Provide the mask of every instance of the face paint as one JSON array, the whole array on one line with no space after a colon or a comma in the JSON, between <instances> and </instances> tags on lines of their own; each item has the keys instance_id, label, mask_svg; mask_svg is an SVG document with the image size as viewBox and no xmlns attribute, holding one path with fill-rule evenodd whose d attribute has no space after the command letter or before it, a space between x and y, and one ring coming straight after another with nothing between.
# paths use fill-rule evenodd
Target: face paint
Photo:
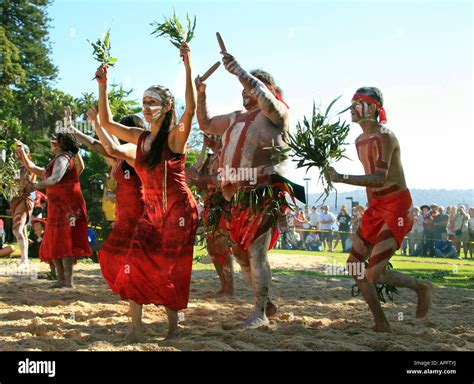
<instances>
[{"instance_id":1,"label":"face paint","mask_svg":"<svg viewBox=\"0 0 474 384\"><path fill-rule=\"evenodd\" d=\"M154 121L158 119L160 117L163 110L163 106L161 105L150 105L146 103L143 103L143 110L144 116L146 111L150 111L152 115L151 118L152 121Z\"/></svg>"},{"instance_id":2,"label":"face paint","mask_svg":"<svg viewBox=\"0 0 474 384\"><path fill-rule=\"evenodd\" d=\"M252 109L256 104L258 102L253 98L251 97L249 93L245 90L242 91L243 106L248 110Z\"/></svg>"},{"instance_id":3,"label":"face paint","mask_svg":"<svg viewBox=\"0 0 474 384\"><path fill-rule=\"evenodd\" d=\"M353 104L353 108L351 109L352 113L352 121L355 122L359 122L375 120L375 118L371 117L369 117L368 103L367 103L363 101L354 101Z\"/></svg>"}]
</instances>

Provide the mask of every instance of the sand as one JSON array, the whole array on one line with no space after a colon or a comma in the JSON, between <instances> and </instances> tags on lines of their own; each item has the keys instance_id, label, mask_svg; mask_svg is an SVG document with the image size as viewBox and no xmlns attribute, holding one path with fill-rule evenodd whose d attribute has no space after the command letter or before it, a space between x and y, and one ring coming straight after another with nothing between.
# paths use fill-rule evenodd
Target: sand
<instances>
[{"instance_id":1,"label":"sand","mask_svg":"<svg viewBox=\"0 0 474 384\"><path fill-rule=\"evenodd\" d=\"M372 318L365 303L359 298L351 297L352 280L345 278L325 278L313 276L274 274L271 289L271 296L280 309L276 316L271 318L269 327L253 330L240 330L239 325L250 313L252 296L239 271L235 275L236 293L234 297L219 298L213 295L219 284L215 271L193 271L189 307L180 314L181 339L165 342L166 318L164 309L149 305L144 308L146 342L128 345L123 341L129 322L128 304L113 294L101 276L98 264L78 264L75 268L75 289L48 290L51 281L0 276L0 351L84 351L88 350L107 351L201 351L208 350L221 351L246 350L269 351L278 350L301 351L412 351L474 350L474 290L436 287L433 296L433 307L427 320L415 319L416 295L412 292L403 288L395 298L395 302L384 304L384 309L394 330L394 334L379 334L371 330ZM289 255L271 255L272 268L319 271L323 270L327 258ZM47 271L47 266L34 264L39 273Z\"/></svg>"}]
</instances>

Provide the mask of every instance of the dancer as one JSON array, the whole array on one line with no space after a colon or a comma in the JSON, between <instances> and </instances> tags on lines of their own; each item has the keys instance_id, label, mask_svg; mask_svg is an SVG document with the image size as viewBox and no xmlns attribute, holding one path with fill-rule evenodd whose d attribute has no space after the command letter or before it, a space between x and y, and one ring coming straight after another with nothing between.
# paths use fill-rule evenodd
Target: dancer
<instances>
[{"instance_id":1,"label":"dancer","mask_svg":"<svg viewBox=\"0 0 474 384\"><path fill-rule=\"evenodd\" d=\"M222 145L220 136L208 135L204 135L204 142L205 148L209 147L213 152L199 169L191 167L187 170L186 175L188 184L194 184L199 191L204 191L204 201L203 226L207 228L206 235L206 247L215 267L221 283L221 288L217 293L218 296L233 296L234 292L233 275L233 265L230 239L226 227L223 213L226 209L228 203L223 197L219 187L218 173L219 161L219 155Z\"/></svg>"},{"instance_id":2,"label":"dancer","mask_svg":"<svg viewBox=\"0 0 474 384\"><path fill-rule=\"evenodd\" d=\"M72 126L73 135L83 144L95 151L104 155L106 160L112 167L112 175L117 182L114 226L100 250L98 255L102 274L111 289L116 294L120 293L115 283L118 272L125 264L125 258L129 249L135 227L143 212L143 201L141 181L133 167L135 160L136 145L127 143L121 143L114 137L108 134L100 125L97 110L93 107L88 111L87 116L100 140L100 142L82 133ZM120 120L120 124L130 127L137 127L145 129L144 121L135 115L127 115Z\"/></svg>"},{"instance_id":3,"label":"dancer","mask_svg":"<svg viewBox=\"0 0 474 384\"><path fill-rule=\"evenodd\" d=\"M78 146L73 136L68 133L59 133L51 137L50 144L54 157L46 168L39 167L27 158L22 145L18 149L25 165L31 172L45 179L38 183L29 183L24 187L27 192L35 191L39 189L46 189L46 194L48 198L48 219L42 243L40 249L40 259L44 262L55 264L57 275L57 282L51 288L73 288L73 266L77 261L78 256L92 256L87 235L87 216L85 202L81 190L77 171L74 159L79 150Z\"/></svg>"},{"instance_id":4,"label":"dancer","mask_svg":"<svg viewBox=\"0 0 474 384\"><path fill-rule=\"evenodd\" d=\"M100 124L110 133L125 141L137 145L136 153L135 168L142 182L144 195L144 211L136 226L124 267L119 273L116 280L116 286L122 298L130 301L132 320L131 328L126 341L133 342L142 339L142 304L165 305L168 321L168 331L166 339L178 337L178 311L187 307L189 296L194 240L198 222L197 204L185 181L184 169L186 145L195 112L195 91L191 67L191 52L187 44L183 44L180 49L186 72L186 108L180 120L176 125L174 97L168 89L162 86L152 86L145 91L143 98L143 110L146 121L151 124L151 132L145 131L141 128L124 126L113 121L107 98L107 69L104 65L98 68L96 75L99 85L99 108Z\"/></svg>"},{"instance_id":5,"label":"dancer","mask_svg":"<svg viewBox=\"0 0 474 384\"><path fill-rule=\"evenodd\" d=\"M375 285L378 282L412 289L417 293L418 303L416 315L419 319L425 317L431 306L432 285L428 282L423 282L395 271L386 269L387 264L395 252L401 245L404 237L411 229L413 221L409 214L412 200L406 185L400 154L400 146L394 134L383 125L386 121L382 94L379 89L372 87L364 87L358 89L352 100L351 114L352 121L360 125L363 132L356 140L356 146L359 158L364 166L365 175L341 175L329 166L327 170L332 181L366 187L369 205L363 214L361 224L355 235L351 252L347 262L349 266L365 262L370 255L370 260L363 279L354 276L359 289L373 314L375 323L374 330L378 332L392 332L391 327L383 312ZM348 270L361 271L357 267Z\"/></svg>"},{"instance_id":6,"label":"dancer","mask_svg":"<svg viewBox=\"0 0 474 384\"><path fill-rule=\"evenodd\" d=\"M232 251L246 279L252 288L255 302L252 315L244 322L243 327L254 328L269 325L268 317L276 313L277 307L268 298L271 273L268 257L268 249L272 248L279 236L277 228L279 219L286 214L287 204L283 193L290 191L286 183L273 183L274 176L279 173L276 167L279 163L268 148L274 146L288 147L283 138L289 129L288 108L283 101L271 75L261 70L248 72L241 67L232 55L223 50L223 62L227 71L236 76L244 87L242 94L244 110L210 118L207 108L205 84L198 77L196 81L198 92L198 104L197 115L200 128L204 133L222 136L222 148L219 158L220 185L224 198L230 202L227 217L227 227L234 245Z\"/></svg>"},{"instance_id":7,"label":"dancer","mask_svg":"<svg viewBox=\"0 0 474 384\"><path fill-rule=\"evenodd\" d=\"M34 192L27 193L23 186L21 190L11 201L10 206L11 215L13 219L13 233L19 245L21 258L19 268L29 268L28 251L29 242L26 230L26 226L32 214L36 197ZM16 140L16 148L15 155L17 160L21 162L20 171L20 177L17 181L22 184L36 181L36 175L29 171L22 163L18 147L22 145L26 157L31 160L31 156L29 147Z\"/></svg>"}]
</instances>

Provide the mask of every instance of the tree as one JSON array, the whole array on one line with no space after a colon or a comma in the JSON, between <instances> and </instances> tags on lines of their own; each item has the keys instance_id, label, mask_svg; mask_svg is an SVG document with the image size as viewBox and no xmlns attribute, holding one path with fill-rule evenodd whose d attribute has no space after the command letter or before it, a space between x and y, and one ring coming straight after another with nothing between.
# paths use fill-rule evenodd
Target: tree
<instances>
[{"instance_id":1,"label":"tree","mask_svg":"<svg viewBox=\"0 0 474 384\"><path fill-rule=\"evenodd\" d=\"M51 48L49 40L49 22L52 20L47 16L46 9L51 4L51 0L0 0L1 13L0 14L0 24L4 30L5 36L20 52L20 60L21 66L26 74L26 81L29 83L48 83L56 78L57 74L57 69L50 59Z\"/></svg>"}]
</instances>

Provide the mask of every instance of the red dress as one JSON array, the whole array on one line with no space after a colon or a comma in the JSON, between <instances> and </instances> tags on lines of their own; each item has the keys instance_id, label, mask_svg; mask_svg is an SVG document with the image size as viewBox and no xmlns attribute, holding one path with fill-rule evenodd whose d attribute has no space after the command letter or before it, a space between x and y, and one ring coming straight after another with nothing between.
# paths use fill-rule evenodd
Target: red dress
<instances>
[{"instance_id":1,"label":"red dress","mask_svg":"<svg viewBox=\"0 0 474 384\"><path fill-rule=\"evenodd\" d=\"M139 176L131 169L123 169L124 160L119 160L113 171L113 175L117 183L115 213L115 219L113 228L106 240L99 251L99 261L101 268L102 274L113 292L118 294L119 292L115 285L117 274L120 269L124 267L125 263L125 258L129 249L135 227L143 212L143 200L141 182Z\"/></svg>"},{"instance_id":2,"label":"red dress","mask_svg":"<svg viewBox=\"0 0 474 384\"><path fill-rule=\"evenodd\" d=\"M131 299L140 304L164 305L173 310L179 310L187 307L191 276L194 243L198 222L197 204L185 180L185 155L173 153L166 142L163 148L163 159L154 169L149 170L143 160L144 155L143 148L144 140L151 132L145 132L140 136L137 146L135 168L142 182L144 197L144 211L136 226L124 267L118 273L116 284L122 299Z\"/></svg>"},{"instance_id":3,"label":"red dress","mask_svg":"<svg viewBox=\"0 0 474 384\"><path fill-rule=\"evenodd\" d=\"M70 155L64 153L54 157L47 167L44 175L45 179L51 176L56 159L60 156L65 156L69 162L68 168L64 175L58 184L46 188L46 194L49 202L47 213L48 220L46 225L43 240L40 249L40 257L41 261L51 263L52 259L63 258L69 256L73 256L75 264L79 256L91 256L92 252L89 245L87 229L88 229L86 206L81 190L79 179L75 165L74 160Z\"/></svg>"}]
</instances>

